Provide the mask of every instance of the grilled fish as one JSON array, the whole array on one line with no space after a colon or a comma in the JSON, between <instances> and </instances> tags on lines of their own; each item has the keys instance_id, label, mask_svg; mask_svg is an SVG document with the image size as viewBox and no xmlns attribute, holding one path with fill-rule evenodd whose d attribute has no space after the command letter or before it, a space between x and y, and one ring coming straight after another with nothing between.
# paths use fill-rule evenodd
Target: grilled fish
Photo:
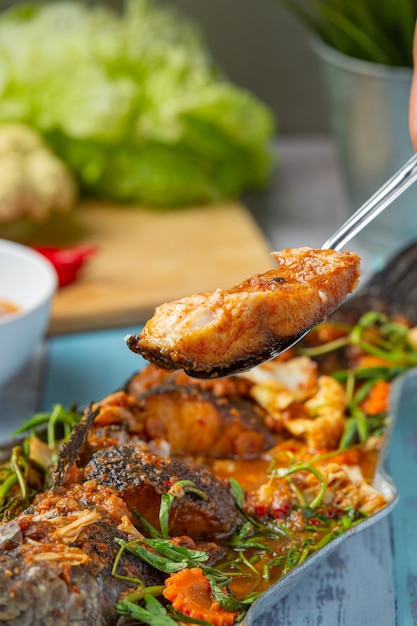
<instances>
[{"instance_id":1,"label":"grilled fish","mask_svg":"<svg viewBox=\"0 0 417 626\"><path fill-rule=\"evenodd\" d=\"M196 540L205 540L209 538L217 540L223 539L231 535L242 520L234 499L225 484L204 468L197 465L186 464L170 458L156 456L143 449L127 446L114 446L96 452L85 469L86 478L115 488L131 512L138 511L155 527L159 527L158 517L162 493L167 493L171 487L180 481L191 481L194 487L192 491L187 491L174 501L170 514L169 527L171 536L187 535Z\"/></svg>"},{"instance_id":2,"label":"grilled fish","mask_svg":"<svg viewBox=\"0 0 417 626\"><path fill-rule=\"evenodd\" d=\"M146 439L157 440L161 438L169 444L171 456L199 455L216 458L239 458L246 459L258 457L261 452L269 448L274 444L274 440L264 422L264 412L252 399L216 397L212 391L198 388L194 385L163 385L143 393L137 401L142 409L142 417L144 421L144 435Z\"/></svg>"},{"instance_id":3,"label":"grilled fish","mask_svg":"<svg viewBox=\"0 0 417 626\"><path fill-rule=\"evenodd\" d=\"M88 410L82 421L73 432L69 443L60 456L66 459L65 471L60 470L59 462L54 482L67 488L87 482L115 490L117 496L127 508L129 516L134 516L137 510L154 526L158 529L161 497L182 480L193 484L193 489L182 494L173 504L169 520L170 535L187 535L196 540L215 539L225 538L232 534L241 520L237 505L226 484L201 466L154 454L145 443L134 440L128 445L112 445L112 441L105 436L100 449L91 419L100 421L100 404ZM103 405L109 407L112 400L117 409L122 407L123 414L129 421L134 418L134 399L121 392L110 397L109 401L104 400ZM91 433L84 434L85 426L89 425ZM128 406L133 412L129 417Z\"/></svg>"},{"instance_id":4,"label":"grilled fish","mask_svg":"<svg viewBox=\"0 0 417 626\"><path fill-rule=\"evenodd\" d=\"M109 626L116 624L119 617L114 606L121 592L130 588L134 588L134 584L111 576L111 570L118 548L114 541L115 536L128 541L128 536L118 528L123 519L129 512L115 490L91 481L65 490L59 487L39 496L31 508L13 520L0 526L0 624L11 626L82 626L90 625ZM125 553L120 564L119 573L143 581L144 585L161 584L161 575L151 567Z\"/></svg>"},{"instance_id":5,"label":"grilled fish","mask_svg":"<svg viewBox=\"0 0 417 626\"><path fill-rule=\"evenodd\" d=\"M325 320L358 284L360 259L355 253L300 248L271 253L279 267L262 274L257 274L227 291L219 289L212 293L199 294L161 305L156 308L154 315L145 325L141 333L127 336L126 341L128 348L164 369L171 370L182 368L190 375L205 378L217 377L248 369L272 357L282 344L291 338L295 339L317 324Z\"/></svg>"},{"instance_id":6,"label":"grilled fish","mask_svg":"<svg viewBox=\"0 0 417 626\"><path fill-rule=\"evenodd\" d=\"M204 458L238 458L243 459L256 458L263 451L274 445L275 440L265 423L265 412L248 394L253 382L236 377L211 381L201 381L182 375L178 376L162 373L155 382L162 383L148 388L150 370L158 371L152 365L135 375L126 385L126 391L121 390L105 398L97 404L98 415L91 426L88 438L88 448L83 451L83 457L95 450L114 445L142 445L145 441L153 452L181 459L197 456Z\"/></svg>"},{"instance_id":7,"label":"grilled fish","mask_svg":"<svg viewBox=\"0 0 417 626\"><path fill-rule=\"evenodd\" d=\"M203 541L213 563L222 555L222 549L212 540L229 537L242 521L241 514L226 484L202 467L151 454L137 436L140 426L135 399L121 392L111 396L88 410L61 452L57 468L53 476L51 489L38 495L30 507L14 519L0 525L0 624L11 626L110 626L124 622L114 607L123 591L135 589L139 580L146 586L161 585L165 576L143 561L124 552L118 563L117 573L126 578L118 578L111 575L118 549L117 538L127 541L136 536L135 521L136 510L155 527L159 526L159 512L162 494L174 488L176 495L169 517L170 532L178 540L197 546ZM99 434L112 420L129 425L124 434L130 445L116 445L106 431L101 439ZM193 489L182 488L181 480L192 484Z\"/></svg>"}]
</instances>

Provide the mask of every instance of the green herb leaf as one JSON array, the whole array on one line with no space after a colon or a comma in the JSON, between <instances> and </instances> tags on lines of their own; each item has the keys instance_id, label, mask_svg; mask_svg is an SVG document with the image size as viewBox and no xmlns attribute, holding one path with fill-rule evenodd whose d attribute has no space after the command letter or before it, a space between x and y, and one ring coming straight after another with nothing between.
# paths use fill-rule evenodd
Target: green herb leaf
<instances>
[{"instance_id":1,"label":"green herb leaf","mask_svg":"<svg viewBox=\"0 0 417 626\"><path fill-rule=\"evenodd\" d=\"M302 471L307 471L313 474L318 480L320 484L319 491L317 495L309 505L311 509L315 509L322 503L327 487L325 479L322 473L310 464L308 463L301 463L288 468L276 468L272 472L281 478L285 478L290 476L295 473Z\"/></svg>"},{"instance_id":2,"label":"green herb leaf","mask_svg":"<svg viewBox=\"0 0 417 626\"><path fill-rule=\"evenodd\" d=\"M152 626L178 626L177 621L170 617L164 606L155 598L151 595L145 595L143 599L146 606L141 606L124 599L119 600L116 604L115 607L118 613L129 616L146 624L152 624Z\"/></svg>"},{"instance_id":3,"label":"green herb leaf","mask_svg":"<svg viewBox=\"0 0 417 626\"><path fill-rule=\"evenodd\" d=\"M200 566L208 560L208 556L206 552L199 550L191 550L182 546L174 546L169 540L161 539L140 539L130 542L126 542L119 538L115 538L115 542L119 544L124 549L161 571L169 574L177 572L187 567L193 567Z\"/></svg>"},{"instance_id":4,"label":"green herb leaf","mask_svg":"<svg viewBox=\"0 0 417 626\"><path fill-rule=\"evenodd\" d=\"M221 606L225 610L231 612L236 612L245 611L250 607L250 602L243 602L238 600L230 593L224 591L213 578L209 574L208 578L210 582L211 589L213 597Z\"/></svg>"},{"instance_id":5,"label":"green herb leaf","mask_svg":"<svg viewBox=\"0 0 417 626\"><path fill-rule=\"evenodd\" d=\"M245 499L245 492L243 488L240 484L235 478L231 477L230 476L229 481L231 493L232 495L239 507L241 507Z\"/></svg>"},{"instance_id":6,"label":"green herb leaf","mask_svg":"<svg viewBox=\"0 0 417 626\"><path fill-rule=\"evenodd\" d=\"M176 499L180 499L187 493L192 493L204 500L208 499L206 493L195 487L195 483L190 480L180 480L173 484L167 493L162 494L159 515L159 519L162 537L166 538L169 537L169 518L172 506L175 500Z\"/></svg>"},{"instance_id":7,"label":"green herb leaf","mask_svg":"<svg viewBox=\"0 0 417 626\"><path fill-rule=\"evenodd\" d=\"M47 430L48 444L50 448L53 448L57 439L57 425L69 426L69 430L65 433L67 436L74 426L79 423L82 418L82 413L72 409L65 409L61 404L57 404L52 407L52 411L48 413L48 412L37 413L24 422L19 428L14 431L11 437L16 437L25 432L34 431L42 426L46 426Z\"/></svg>"}]
</instances>

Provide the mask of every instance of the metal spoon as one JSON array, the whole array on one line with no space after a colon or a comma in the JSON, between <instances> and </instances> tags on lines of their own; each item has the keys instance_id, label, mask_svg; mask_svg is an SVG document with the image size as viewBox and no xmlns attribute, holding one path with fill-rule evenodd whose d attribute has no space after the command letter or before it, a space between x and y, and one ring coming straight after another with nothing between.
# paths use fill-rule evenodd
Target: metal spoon
<instances>
[{"instance_id":1,"label":"metal spoon","mask_svg":"<svg viewBox=\"0 0 417 626\"><path fill-rule=\"evenodd\" d=\"M417 152L367 201L323 244L322 249L333 249L339 252L343 247L349 241L383 211L417 179ZM312 328L300 329L300 333L282 340L275 345L273 349L261 355L257 355L235 363L227 368L214 368L209 372L186 370L189 375L199 378L223 377L245 371L274 358L300 341Z\"/></svg>"},{"instance_id":2,"label":"metal spoon","mask_svg":"<svg viewBox=\"0 0 417 626\"><path fill-rule=\"evenodd\" d=\"M333 249L337 251L341 250L345 244L349 241L383 211L417 179L417 152L369 199L323 244L322 249Z\"/></svg>"},{"instance_id":3,"label":"metal spoon","mask_svg":"<svg viewBox=\"0 0 417 626\"><path fill-rule=\"evenodd\" d=\"M239 346L235 353L228 352L227 360L223 358L218 343L212 359L200 359L200 355L204 352L204 338L198 337L195 344L191 343L191 348L186 343L176 348L172 338L167 342L159 341L161 332L157 322L149 328L147 324L140 335L128 335L125 340L129 349L141 355L163 369L183 368L186 373L197 378L211 378L224 377L248 370L277 356L300 341L317 322L317 315L316 322L312 316L310 325L303 325L291 336L278 337L276 333L261 334L261 340L254 346ZM322 250L334 250L339 253L344 245L386 208L410 185L417 179L417 153L359 209L323 244ZM158 314L163 317L166 312L162 307ZM156 327L155 340L153 334ZM161 335L164 337L165 329Z\"/></svg>"}]
</instances>

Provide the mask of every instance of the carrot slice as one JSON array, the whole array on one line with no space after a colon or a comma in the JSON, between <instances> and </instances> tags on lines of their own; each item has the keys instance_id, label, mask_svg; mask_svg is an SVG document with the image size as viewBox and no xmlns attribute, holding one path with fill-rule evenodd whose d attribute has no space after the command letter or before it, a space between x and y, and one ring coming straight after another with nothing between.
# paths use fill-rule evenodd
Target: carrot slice
<instances>
[{"instance_id":1,"label":"carrot slice","mask_svg":"<svg viewBox=\"0 0 417 626\"><path fill-rule=\"evenodd\" d=\"M369 415L376 415L387 410L390 390L390 383L385 380L379 380L371 389L368 395L361 404L361 407L364 412Z\"/></svg>"},{"instance_id":2,"label":"carrot slice","mask_svg":"<svg viewBox=\"0 0 417 626\"><path fill-rule=\"evenodd\" d=\"M392 365L391 361L386 360L381 357L373 355L365 354L360 356L356 365L357 367L364 368L369 368L383 366L381 367Z\"/></svg>"},{"instance_id":3,"label":"carrot slice","mask_svg":"<svg viewBox=\"0 0 417 626\"><path fill-rule=\"evenodd\" d=\"M203 573L201 568L187 568L171 575L165 582L165 588L163 591L163 596L170 601L175 609L192 618L205 620L214 626L233 626L238 613L225 611L218 602L214 601L211 592L210 584L207 578Z\"/></svg>"}]
</instances>

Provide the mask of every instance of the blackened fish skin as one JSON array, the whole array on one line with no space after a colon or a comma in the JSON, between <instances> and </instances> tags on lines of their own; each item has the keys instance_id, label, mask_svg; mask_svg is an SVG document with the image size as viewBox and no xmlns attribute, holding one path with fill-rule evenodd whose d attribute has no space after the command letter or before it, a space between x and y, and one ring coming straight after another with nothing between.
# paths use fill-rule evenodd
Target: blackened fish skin
<instances>
[{"instance_id":1,"label":"blackened fish skin","mask_svg":"<svg viewBox=\"0 0 417 626\"><path fill-rule=\"evenodd\" d=\"M417 268L417 243L412 243L391 257L382 269L370 277L371 278L332 315L331 320L340 320L354 325L362 315L372 310L392 316L399 316L406 319L413 325L417 325L417 282L416 278Z\"/></svg>"},{"instance_id":2,"label":"blackened fish skin","mask_svg":"<svg viewBox=\"0 0 417 626\"><path fill-rule=\"evenodd\" d=\"M16 569L16 554L2 556L0 563L0 624L11 626L93 626L108 626L116 623L118 618L113 606L125 586L116 581L112 584L101 576L94 577L82 567L78 567L79 572L73 572L73 585L68 585L62 577L62 569L55 562L44 562Z\"/></svg>"},{"instance_id":3,"label":"blackened fish skin","mask_svg":"<svg viewBox=\"0 0 417 626\"><path fill-rule=\"evenodd\" d=\"M241 516L234 499L225 483L215 477L207 470L200 466L183 463L177 460L151 454L145 449L140 449L129 446L114 446L95 452L85 469L86 478L96 480L100 483L116 489L131 512L137 511L153 525L159 529L159 511L161 495L168 492L172 485L181 480L193 481L194 487L204 493L204 498L191 491L185 493L183 497L175 499L171 511L169 526L171 536L187 535L196 540L204 540L208 539L216 541L229 537L235 530L241 521Z\"/></svg>"},{"instance_id":4,"label":"blackened fish skin","mask_svg":"<svg viewBox=\"0 0 417 626\"><path fill-rule=\"evenodd\" d=\"M55 525L48 519L39 519L39 509L34 506L31 513L24 513L15 519L1 525L0 584L0 624L10 626L114 626L120 618L114 606L123 590L135 588L134 584L111 576L112 567L118 551L114 538L119 537L128 541L127 535L117 529L118 522L101 509L99 519L85 527L77 538L66 545L71 549L77 549L87 557L85 564L71 564L60 551L64 546L54 536ZM161 574L124 551L120 564L120 573L142 580L145 585L161 584ZM80 502L80 510L89 513L87 509ZM66 517L55 510L60 519ZM63 556L54 560L53 554ZM35 558L50 555L44 560ZM74 514L74 497L71 502ZM43 508L41 516L46 512Z\"/></svg>"}]
</instances>

